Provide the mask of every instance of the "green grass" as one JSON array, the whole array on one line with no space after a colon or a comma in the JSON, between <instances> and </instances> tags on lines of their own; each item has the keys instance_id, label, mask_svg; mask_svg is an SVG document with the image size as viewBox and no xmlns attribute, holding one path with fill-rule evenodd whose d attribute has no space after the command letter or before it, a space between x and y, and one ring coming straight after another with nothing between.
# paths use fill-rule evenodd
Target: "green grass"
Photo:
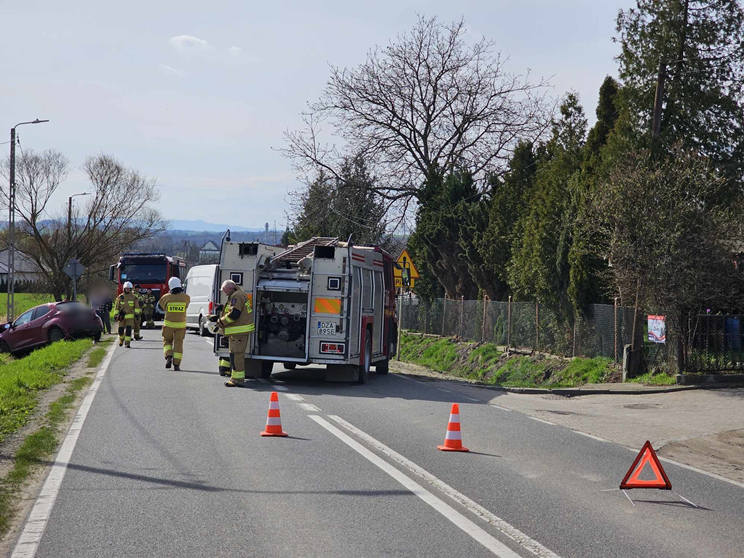
<instances>
[{"instance_id":1,"label":"green grass","mask_svg":"<svg viewBox=\"0 0 744 558\"><path fill-rule=\"evenodd\" d=\"M676 384L676 378L673 376L665 373L653 374L649 372L647 373L627 380L628 382L645 384L646 385L662 386L667 385L672 385Z\"/></svg>"},{"instance_id":2,"label":"green grass","mask_svg":"<svg viewBox=\"0 0 744 558\"><path fill-rule=\"evenodd\" d=\"M101 363L105 357L107 353L107 348L99 346L91 351L88 358L87 367L90 368L97 368Z\"/></svg>"},{"instance_id":3,"label":"green grass","mask_svg":"<svg viewBox=\"0 0 744 558\"><path fill-rule=\"evenodd\" d=\"M546 388L569 387L606 381L612 370L612 360L605 358L578 358L570 360L536 356L518 355L506 358L497 346L493 344L458 343L452 339L403 334L401 340L401 359L442 372L492 385L499 385L513 387L541 387Z\"/></svg>"},{"instance_id":4,"label":"green grass","mask_svg":"<svg viewBox=\"0 0 744 558\"><path fill-rule=\"evenodd\" d=\"M35 351L26 357L8 362L0 366L0 442L26 424L37 403L39 391L62 381L65 369L81 358L84 352L92 346L92 341L88 339L59 342Z\"/></svg>"},{"instance_id":5,"label":"green grass","mask_svg":"<svg viewBox=\"0 0 744 558\"><path fill-rule=\"evenodd\" d=\"M93 380L88 377L80 377L69 383L66 393L52 404L46 416L46 424L37 431L25 438L14 459L14 467L0 482L0 536L4 536L9 528L16 510L14 500L18 490L31 474L32 470L55 452L59 444L58 436L60 424L64 422L67 416L67 412L74 404L77 393L88 386Z\"/></svg>"},{"instance_id":6,"label":"green grass","mask_svg":"<svg viewBox=\"0 0 744 558\"><path fill-rule=\"evenodd\" d=\"M14 315L17 317L27 310L41 304L53 301L52 295L48 294L22 293L16 293L14 299ZM0 293L0 316L5 317L7 314L7 294L3 293Z\"/></svg>"}]
</instances>

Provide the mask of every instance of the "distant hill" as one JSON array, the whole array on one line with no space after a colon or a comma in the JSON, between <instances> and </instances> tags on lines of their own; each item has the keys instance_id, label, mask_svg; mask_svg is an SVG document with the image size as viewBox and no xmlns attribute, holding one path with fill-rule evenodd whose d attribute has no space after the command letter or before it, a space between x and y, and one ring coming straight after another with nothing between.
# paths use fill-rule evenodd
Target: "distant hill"
<instances>
[{"instance_id":1,"label":"distant hill","mask_svg":"<svg viewBox=\"0 0 744 558\"><path fill-rule=\"evenodd\" d=\"M169 229L176 231L212 232L224 232L228 227L231 231L246 232L261 232L265 229L253 229L240 226L209 223L202 220L169 220Z\"/></svg>"}]
</instances>

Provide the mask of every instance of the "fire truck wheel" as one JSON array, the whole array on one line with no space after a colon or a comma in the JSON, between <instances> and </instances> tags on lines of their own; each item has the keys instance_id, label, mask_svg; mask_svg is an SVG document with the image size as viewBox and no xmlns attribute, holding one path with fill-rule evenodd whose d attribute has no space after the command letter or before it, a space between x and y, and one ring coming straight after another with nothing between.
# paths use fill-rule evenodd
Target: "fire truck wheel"
<instances>
[{"instance_id":1,"label":"fire truck wheel","mask_svg":"<svg viewBox=\"0 0 744 558\"><path fill-rule=\"evenodd\" d=\"M377 362L375 365L376 373L379 374L388 374L389 370L389 364L392 357L395 353L395 345L391 340L388 349L388 357L386 360Z\"/></svg>"},{"instance_id":2,"label":"fire truck wheel","mask_svg":"<svg viewBox=\"0 0 744 558\"><path fill-rule=\"evenodd\" d=\"M261 361L261 379L270 379L272 372L274 363L271 361Z\"/></svg>"},{"instance_id":3,"label":"fire truck wheel","mask_svg":"<svg viewBox=\"0 0 744 558\"><path fill-rule=\"evenodd\" d=\"M358 367L359 374L358 375L358 383L363 384L367 382L369 375L371 365L372 347L372 340L370 332L368 330L366 337L365 343L364 358L363 364Z\"/></svg>"}]
</instances>

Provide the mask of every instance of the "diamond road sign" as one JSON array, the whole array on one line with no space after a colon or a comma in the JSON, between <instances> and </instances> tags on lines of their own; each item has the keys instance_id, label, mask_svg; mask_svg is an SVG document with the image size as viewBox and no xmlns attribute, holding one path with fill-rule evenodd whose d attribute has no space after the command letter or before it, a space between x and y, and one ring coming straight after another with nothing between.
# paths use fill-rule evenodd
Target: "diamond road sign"
<instances>
[{"instance_id":1,"label":"diamond road sign","mask_svg":"<svg viewBox=\"0 0 744 558\"><path fill-rule=\"evenodd\" d=\"M85 268L78 259L74 258L68 262L67 266L63 270L71 279L75 280L81 276L84 272Z\"/></svg>"}]
</instances>

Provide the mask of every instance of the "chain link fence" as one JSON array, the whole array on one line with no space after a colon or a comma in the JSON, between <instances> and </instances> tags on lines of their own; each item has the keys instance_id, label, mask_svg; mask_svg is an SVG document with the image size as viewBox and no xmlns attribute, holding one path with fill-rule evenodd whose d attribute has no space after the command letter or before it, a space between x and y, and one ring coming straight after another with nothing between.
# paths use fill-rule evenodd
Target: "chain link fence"
<instances>
[{"instance_id":1,"label":"chain link fence","mask_svg":"<svg viewBox=\"0 0 744 558\"><path fill-rule=\"evenodd\" d=\"M493 343L499 345L550 353L563 356L606 357L618 362L622 360L624 344L631 344L634 308L609 305L592 305L584 318L576 320L573 326L566 324L550 309L535 302L501 302L487 300L437 299L430 302L411 297L402 297L400 305L401 328L409 331L442 336L457 336L464 340ZM650 358L661 361L665 359L665 345L648 348Z\"/></svg>"}]
</instances>

